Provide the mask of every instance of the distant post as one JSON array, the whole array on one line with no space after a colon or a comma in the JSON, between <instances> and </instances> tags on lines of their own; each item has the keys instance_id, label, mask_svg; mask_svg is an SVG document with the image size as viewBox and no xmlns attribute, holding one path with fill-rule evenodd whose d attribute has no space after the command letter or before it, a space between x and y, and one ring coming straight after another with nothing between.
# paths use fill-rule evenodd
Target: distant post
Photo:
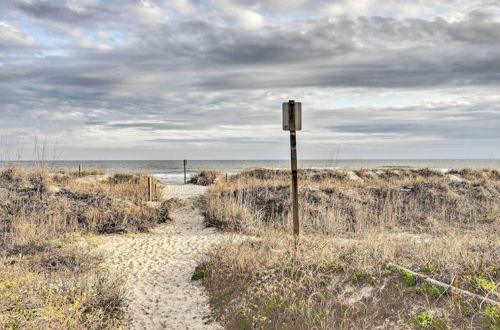
<instances>
[{"instance_id":1,"label":"distant post","mask_svg":"<svg viewBox=\"0 0 500 330\"><path fill-rule=\"evenodd\" d=\"M188 183L187 182L186 171L187 164L187 160L185 160L183 161L184 169L184 184Z\"/></svg>"},{"instance_id":2,"label":"distant post","mask_svg":"<svg viewBox=\"0 0 500 330\"><path fill-rule=\"evenodd\" d=\"M81 177L82 167L81 163L80 165L79 163L78 170L78 176Z\"/></svg>"},{"instance_id":3,"label":"distant post","mask_svg":"<svg viewBox=\"0 0 500 330\"><path fill-rule=\"evenodd\" d=\"M296 131L301 129L301 103L291 100L288 102L283 103L283 130L290 131L291 164L292 188L292 201L293 223L293 231L295 236L298 237L300 230L298 208L298 179L297 162L296 139Z\"/></svg>"},{"instance_id":4,"label":"distant post","mask_svg":"<svg viewBox=\"0 0 500 330\"><path fill-rule=\"evenodd\" d=\"M153 192L152 181L152 177L150 176L148 176L148 201L152 201L153 199Z\"/></svg>"}]
</instances>

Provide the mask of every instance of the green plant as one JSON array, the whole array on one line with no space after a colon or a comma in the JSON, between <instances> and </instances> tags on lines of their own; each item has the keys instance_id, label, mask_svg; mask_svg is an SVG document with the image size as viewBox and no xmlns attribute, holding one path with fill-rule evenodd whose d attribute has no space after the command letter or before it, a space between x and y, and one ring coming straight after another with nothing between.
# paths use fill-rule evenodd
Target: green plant
<instances>
[{"instance_id":1,"label":"green plant","mask_svg":"<svg viewBox=\"0 0 500 330\"><path fill-rule=\"evenodd\" d=\"M424 287L428 295L432 297L433 298L438 298L445 293L445 289L442 287L435 285L430 284L426 282L424 283L423 284L423 288Z\"/></svg>"},{"instance_id":2,"label":"green plant","mask_svg":"<svg viewBox=\"0 0 500 330\"><path fill-rule=\"evenodd\" d=\"M470 281L471 286L478 289L481 289L487 292L492 292L495 290L496 286L495 282L487 280L483 276L479 275L475 275Z\"/></svg>"},{"instance_id":3,"label":"green plant","mask_svg":"<svg viewBox=\"0 0 500 330\"><path fill-rule=\"evenodd\" d=\"M367 276L367 274L362 272L359 272L351 276L351 281L355 283L360 281L366 278Z\"/></svg>"},{"instance_id":4,"label":"green plant","mask_svg":"<svg viewBox=\"0 0 500 330\"><path fill-rule=\"evenodd\" d=\"M437 266L433 264L427 264L426 266L425 264L424 271L430 273L435 273L437 270Z\"/></svg>"},{"instance_id":5,"label":"green plant","mask_svg":"<svg viewBox=\"0 0 500 330\"><path fill-rule=\"evenodd\" d=\"M327 266L332 270L337 271L343 271L345 267L340 263L336 262L335 263L331 263Z\"/></svg>"},{"instance_id":6,"label":"green plant","mask_svg":"<svg viewBox=\"0 0 500 330\"><path fill-rule=\"evenodd\" d=\"M191 278L192 281L200 280L200 279L204 278L205 274L204 270L200 267L196 267Z\"/></svg>"},{"instance_id":7,"label":"green plant","mask_svg":"<svg viewBox=\"0 0 500 330\"><path fill-rule=\"evenodd\" d=\"M405 271L404 270L402 274L403 276L403 281L407 284L405 285L411 286L415 286L417 282L417 277L413 274L409 272Z\"/></svg>"},{"instance_id":8,"label":"green plant","mask_svg":"<svg viewBox=\"0 0 500 330\"><path fill-rule=\"evenodd\" d=\"M477 308L477 303L474 299L470 298L465 298L467 299L463 299L460 303L461 310L463 315L466 316L470 316L474 314L476 312Z\"/></svg>"},{"instance_id":9,"label":"green plant","mask_svg":"<svg viewBox=\"0 0 500 330\"><path fill-rule=\"evenodd\" d=\"M484 311L483 315L485 319L485 323L489 325L492 329L496 330L500 329L500 307L498 306L487 306Z\"/></svg>"},{"instance_id":10,"label":"green plant","mask_svg":"<svg viewBox=\"0 0 500 330\"><path fill-rule=\"evenodd\" d=\"M424 312L420 314L411 319L411 324L418 328L428 330L434 330L447 329L447 327L445 323L441 320L431 314L432 313L426 312Z\"/></svg>"}]
</instances>

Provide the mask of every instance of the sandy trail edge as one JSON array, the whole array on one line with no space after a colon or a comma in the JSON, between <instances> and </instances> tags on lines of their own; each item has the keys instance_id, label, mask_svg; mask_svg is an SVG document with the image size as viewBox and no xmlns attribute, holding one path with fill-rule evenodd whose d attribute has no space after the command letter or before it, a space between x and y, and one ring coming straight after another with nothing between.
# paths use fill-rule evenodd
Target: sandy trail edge
<instances>
[{"instance_id":1,"label":"sandy trail edge","mask_svg":"<svg viewBox=\"0 0 500 330\"><path fill-rule=\"evenodd\" d=\"M106 257L106 262L122 271L126 279L125 290L126 288L127 312L131 328L136 329L223 329L218 323L204 324L211 313L206 292L199 281L190 281L196 266L205 252L214 244L220 241L224 235L211 228L205 228L200 210L194 205L194 199L204 192L204 187L186 185L182 186L170 185L164 192L165 198L178 197L186 201L184 206L174 211L172 215L174 221L158 226L149 233L124 236L109 236L104 244L100 247Z\"/></svg>"}]
</instances>

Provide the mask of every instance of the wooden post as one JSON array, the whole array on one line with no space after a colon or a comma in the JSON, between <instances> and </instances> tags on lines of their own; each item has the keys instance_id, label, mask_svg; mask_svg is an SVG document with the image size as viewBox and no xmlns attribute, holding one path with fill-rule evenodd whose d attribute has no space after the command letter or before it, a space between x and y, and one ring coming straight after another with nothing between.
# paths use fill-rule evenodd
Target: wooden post
<instances>
[{"instance_id":1,"label":"wooden post","mask_svg":"<svg viewBox=\"0 0 500 330\"><path fill-rule=\"evenodd\" d=\"M228 175L226 171L225 182L228 182Z\"/></svg>"},{"instance_id":2,"label":"wooden post","mask_svg":"<svg viewBox=\"0 0 500 330\"><path fill-rule=\"evenodd\" d=\"M291 158L292 190L292 200L293 222L293 231L295 236L298 237L300 230L298 208L298 179L297 162L296 139L295 113L295 102L292 100L289 101L290 107L289 115L290 135Z\"/></svg>"},{"instance_id":3,"label":"wooden post","mask_svg":"<svg viewBox=\"0 0 500 330\"><path fill-rule=\"evenodd\" d=\"M155 182L154 187L154 200L158 200L157 189L157 185Z\"/></svg>"},{"instance_id":4,"label":"wooden post","mask_svg":"<svg viewBox=\"0 0 500 330\"><path fill-rule=\"evenodd\" d=\"M152 199L152 179L149 175L148 180L148 201L152 201L153 197Z\"/></svg>"},{"instance_id":5,"label":"wooden post","mask_svg":"<svg viewBox=\"0 0 500 330\"><path fill-rule=\"evenodd\" d=\"M82 167L81 163L80 165L79 163L78 170L78 176L81 177Z\"/></svg>"},{"instance_id":6,"label":"wooden post","mask_svg":"<svg viewBox=\"0 0 500 330\"><path fill-rule=\"evenodd\" d=\"M183 161L184 169L184 184L188 183L187 182L186 172L187 160L185 160Z\"/></svg>"}]
</instances>

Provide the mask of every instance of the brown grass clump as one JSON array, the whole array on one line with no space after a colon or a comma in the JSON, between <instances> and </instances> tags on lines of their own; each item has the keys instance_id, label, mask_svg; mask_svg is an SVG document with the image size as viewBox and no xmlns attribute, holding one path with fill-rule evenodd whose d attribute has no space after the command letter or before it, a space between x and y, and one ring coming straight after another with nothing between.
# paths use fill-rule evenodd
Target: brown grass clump
<instances>
[{"instance_id":1,"label":"brown grass clump","mask_svg":"<svg viewBox=\"0 0 500 330\"><path fill-rule=\"evenodd\" d=\"M199 185L206 186L213 184L216 182L217 178L221 176L221 172L217 170L213 170L207 169L209 170L203 170L199 172L192 176L188 183Z\"/></svg>"},{"instance_id":2,"label":"brown grass clump","mask_svg":"<svg viewBox=\"0 0 500 330\"><path fill-rule=\"evenodd\" d=\"M63 169L61 169L56 172L58 173L73 176L89 176L104 175L104 171L103 171L99 169L82 169L81 171L75 170Z\"/></svg>"},{"instance_id":3,"label":"brown grass clump","mask_svg":"<svg viewBox=\"0 0 500 330\"><path fill-rule=\"evenodd\" d=\"M27 170L15 167L0 171L0 327L14 329L18 328L35 329L43 328L74 329L88 329L115 328L120 326L121 312L123 302L120 278L101 266L101 258L91 249L94 244L93 234L134 231L145 231L159 222L166 221L168 217L168 206L166 202L147 202L147 178L143 175L130 175L129 179L101 176L76 177L72 175L41 170Z\"/></svg>"},{"instance_id":4,"label":"brown grass clump","mask_svg":"<svg viewBox=\"0 0 500 330\"><path fill-rule=\"evenodd\" d=\"M456 328L495 328L497 309L466 298L444 292L439 288L420 282L411 275L387 269L387 263L394 263L492 299L500 300L500 243L498 239L500 230L500 181L494 170L479 170L480 174L468 172L466 176L456 172L450 174L431 169L390 168L378 170L340 171L305 170L300 173L300 207L302 234L297 250L291 236L289 175L286 171L257 169L233 176L228 183L220 182L210 188L206 198L206 222L226 229L250 234L254 237L223 244L214 249L202 265L205 274L204 283L209 290L217 319L230 328L324 329L413 328L433 329Z\"/></svg>"}]
</instances>

